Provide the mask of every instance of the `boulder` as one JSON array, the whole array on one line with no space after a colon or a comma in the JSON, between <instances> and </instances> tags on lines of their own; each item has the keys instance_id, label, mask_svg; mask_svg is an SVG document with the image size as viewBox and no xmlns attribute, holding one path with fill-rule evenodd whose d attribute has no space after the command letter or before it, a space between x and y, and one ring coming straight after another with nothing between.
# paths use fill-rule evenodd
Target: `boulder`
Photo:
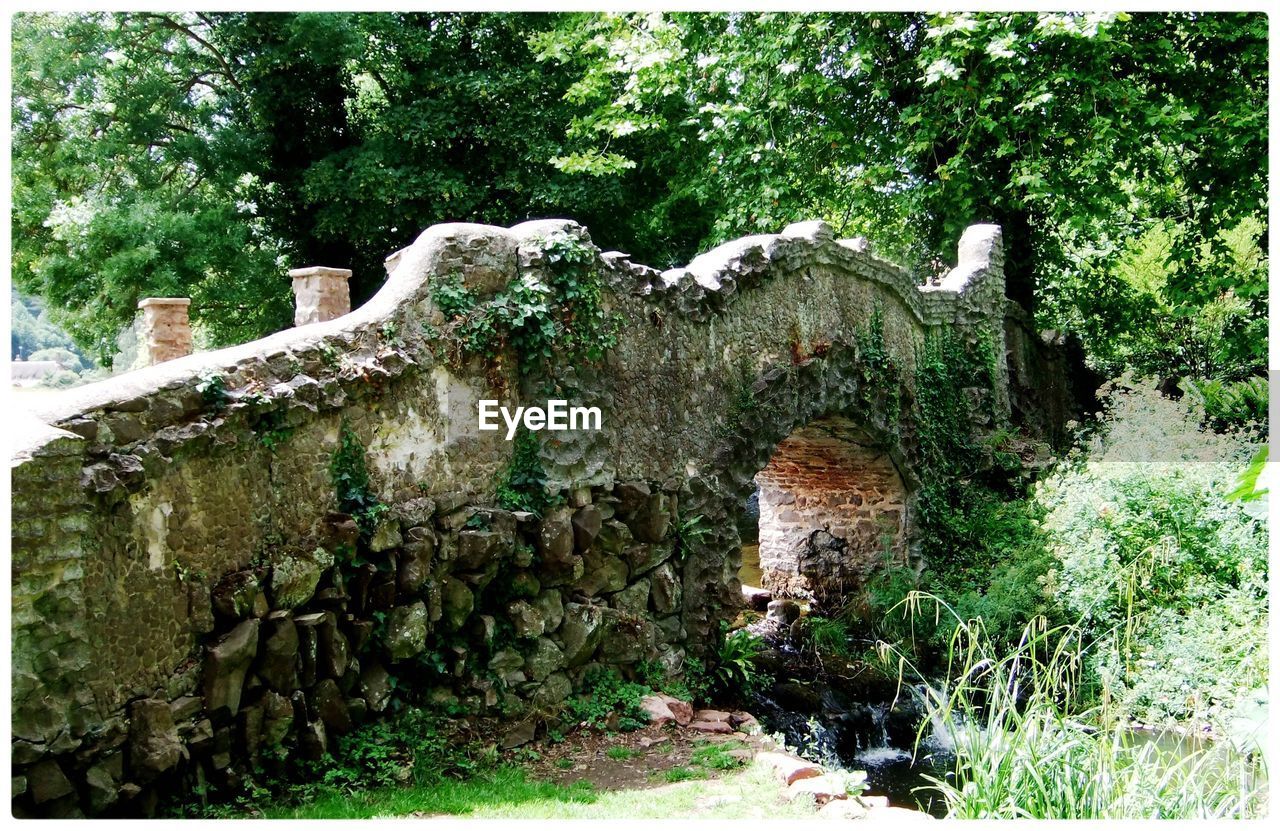
<instances>
[{"instance_id":1,"label":"boulder","mask_svg":"<svg viewBox=\"0 0 1280 831\"><path fill-rule=\"evenodd\" d=\"M574 532L571 521L572 512L567 506L548 510L542 521L538 539L538 549L544 562L552 565L569 563L573 554L574 546Z\"/></svg>"},{"instance_id":2,"label":"boulder","mask_svg":"<svg viewBox=\"0 0 1280 831\"><path fill-rule=\"evenodd\" d=\"M311 693L311 707L332 735L339 735L351 731L352 721L345 700L335 681L331 678L326 678L318 683Z\"/></svg>"},{"instance_id":3,"label":"boulder","mask_svg":"<svg viewBox=\"0 0 1280 831\"><path fill-rule=\"evenodd\" d=\"M643 543L658 543L663 541L667 534L671 524L672 500L667 494L659 493L646 498L637 509L623 520L636 540Z\"/></svg>"},{"instance_id":4,"label":"boulder","mask_svg":"<svg viewBox=\"0 0 1280 831\"><path fill-rule=\"evenodd\" d=\"M560 627L564 617L564 611L562 599L559 590L549 589L540 593L533 604L543 619L546 632L553 632Z\"/></svg>"},{"instance_id":5,"label":"boulder","mask_svg":"<svg viewBox=\"0 0 1280 831\"><path fill-rule=\"evenodd\" d=\"M429 576L435 548L434 534L430 528L422 527L409 528L407 541L398 558L397 587L403 593L412 595L417 593Z\"/></svg>"},{"instance_id":6,"label":"boulder","mask_svg":"<svg viewBox=\"0 0 1280 831\"><path fill-rule=\"evenodd\" d=\"M556 672L549 676L536 691L532 697L532 702L536 707L549 708L561 704L572 694L572 685L567 675L562 672Z\"/></svg>"},{"instance_id":7,"label":"boulder","mask_svg":"<svg viewBox=\"0 0 1280 831\"><path fill-rule=\"evenodd\" d=\"M666 694L662 693L657 695L663 702L671 713L677 724L681 726L686 726L692 722L694 717L694 710L691 704L682 700Z\"/></svg>"},{"instance_id":8,"label":"boulder","mask_svg":"<svg viewBox=\"0 0 1280 831\"><path fill-rule=\"evenodd\" d=\"M26 773L28 790L36 804L43 804L73 794L74 788L57 761L53 759L46 759L31 767ZM167 715L168 709L166 704L164 708Z\"/></svg>"},{"instance_id":9,"label":"boulder","mask_svg":"<svg viewBox=\"0 0 1280 831\"><path fill-rule=\"evenodd\" d=\"M167 702L160 699L141 699L130 704L129 745L129 762L132 778L142 783L148 782L175 766L182 758L183 748Z\"/></svg>"},{"instance_id":10,"label":"boulder","mask_svg":"<svg viewBox=\"0 0 1280 831\"><path fill-rule=\"evenodd\" d=\"M298 616L294 618L299 640L298 680L301 687L308 688L314 685L319 677L319 635L318 630L329 613L318 612Z\"/></svg>"},{"instance_id":11,"label":"boulder","mask_svg":"<svg viewBox=\"0 0 1280 831\"><path fill-rule=\"evenodd\" d=\"M505 733L500 744L502 749L507 750L517 748L534 740L536 734L537 722L532 718L519 723Z\"/></svg>"},{"instance_id":12,"label":"boulder","mask_svg":"<svg viewBox=\"0 0 1280 831\"><path fill-rule=\"evenodd\" d=\"M282 746L293 726L294 710L289 698L274 691L267 691L263 698L262 748L269 751L274 751Z\"/></svg>"},{"instance_id":13,"label":"boulder","mask_svg":"<svg viewBox=\"0 0 1280 831\"><path fill-rule=\"evenodd\" d=\"M448 631L459 631L474 609L474 596L466 584L457 579L450 577L445 580L442 589L442 600L443 622Z\"/></svg>"},{"instance_id":14,"label":"boulder","mask_svg":"<svg viewBox=\"0 0 1280 831\"><path fill-rule=\"evenodd\" d=\"M649 723L661 726L675 721L675 717L664 699L657 695L650 695L641 699L639 706L646 713Z\"/></svg>"},{"instance_id":15,"label":"boulder","mask_svg":"<svg viewBox=\"0 0 1280 831\"><path fill-rule=\"evenodd\" d=\"M229 620L238 620L250 616L259 594L259 577L251 571L242 571L230 574L221 579L211 592L211 599L213 610L219 617Z\"/></svg>"},{"instance_id":16,"label":"boulder","mask_svg":"<svg viewBox=\"0 0 1280 831\"><path fill-rule=\"evenodd\" d=\"M624 557L627 561L632 574L636 576L645 574L671 558L675 547L670 541L654 543L638 543L628 546L624 552Z\"/></svg>"},{"instance_id":17,"label":"boulder","mask_svg":"<svg viewBox=\"0 0 1280 831\"><path fill-rule=\"evenodd\" d=\"M629 573L626 563L618 557L594 557L587 560L585 574L574 585L574 589L589 597L616 592L626 587Z\"/></svg>"},{"instance_id":18,"label":"boulder","mask_svg":"<svg viewBox=\"0 0 1280 831\"><path fill-rule=\"evenodd\" d=\"M366 702L369 709L374 712L382 712L390 702L392 690L390 675L379 662L372 660L367 660L367 665L362 668L359 681L359 687L361 696Z\"/></svg>"},{"instance_id":19,"label":"boulder","mask_svg":"<svg viewBox=\"0 0 1280 831\"><path fill-rule=\"evenodd\" d=\"M778 598L769 602L767 608L767 618L785 626L789 626L800 617L801 609L796 601L785 598Z\"/></svg>"},{"instance_id":20,"label":"boulder","mask_svg":"<svg viewBox=\"0 0 1280 831\"><path fill-rule=\"evenodd\" d=\"M387 517L378 523L368 543L370 551L377 553L382 553L398 547L403 543L399 522L396 518Z\"/></svg>"},{"instance_id":21,"label":"boulder","mask_svg":"<svg viewBox=\"0 0 1280 831\"><path fill-rule=\"evenodd\" d=\"M647 501L651 495L651 491L647 483L641 482L618 483L614 488L613 495L616 500L616 511L619 516L629 516L641 508Z\"/></svg>"},{"instance_id":22,"label":"boulder","mask_svg":"<svg viewBox=\"0 0 1280 831\"><path fill-rule=\"evenodd\" d=\"M766 611L772 599L772 593L766 589L750 586L743 584L741 588L744 602L747 607L755 611Z\"/></svg>"},{"instance_id":23,"label":"boulder","mask_svg":"<svg viewBox=\"0 0 1280 831\"><path fill-rule=\"evenodd\" d=\"M346 672L351 659L351 651L347 640L338 627L336 615L328 612L323 622L316 631L319 637L317 663L319 674L339 680Z\"/></svg>"},{"instance_id":24,"label":"boulder","mask_svg":"<svg viewBox=\"0 0 1280 831\"><path fill-rule=\"evenodd\" d=\"M246 672L257 653L259 628L261 623L258 619L249 619L241 623L219 642L208 649L203 670L203 688L206 711L211 714L226 709L232 716L238 711ZM165 703L165 717L170 719L168 707Z\"/></svg>"},{"instance_id":25,"label":"boulder","mask_svg":"<svg viewBox=\"0 0 1280 831\"><path fill-rule=\"evenodd\" d=\"M564 604L564 620L559 632L567 665L571 667L578 666L589 661L599 645L604 633L604 609L598 606L574 603Z\"/></svg>"},{"instance_id":26,"label":"boulder","mask_svg":"<svg viewBox=\"0 0 1280 831\"><path fill-rule=\"evenodd\" d=\"M625 524L619 520L611 519L603 522L594 544L594 549L601 553L616 556L621 556L630 548L636 545L634 538Z\"/></svg>"},{"instance_id":27,"label":"boulder","mask_svg":"<svg viewBox=\"0 0 1280 831\"><path fill-rule=\"evenodd\" d=\"M105 756L87 770L85 777L85 790L91 815L101 814L118 801L120 786L123 776L124 755L120 752L114 752Z\"/></svg>"},{"instance_id":28,"label":"boulder","mask_svg":"<svg viewBox=\"0 0 1280 831\"><path fill-rule=\"evenodd\" d=\"M539 637L534 643L532 648L525 657L523 664L524 671L528 678L536 682L543 682L554 672L561 669L565 666L565 654L549 638Z\"/></svg>"},{"instance_id":29,"label":"boulder","mask_svg":"<svg viewBox=\"0 0 1280 831\"><path fill-rule=\"evenodd\" d=\"M511 552L515 541L510 535L491 530L465 529L458 534L456 551L455 568L464 571L485 569L492 563L498 561Z\"/></svg>"},{"instance_id":30,"label":"boulder","mask_svg":"<svg viewBox=\"0 0 1280 831\"><path fill-rule=\"evenodd\" d=\"M537 607L524 600L521 600L508 604L506 611L516 637L522 639L535 638L543 634L546 627L546 623Z\"/></svg>"},{"instance_id":31,"label":"boulder","mask_svg":"<svg viewBox=\"0 0 1280 831\"><path fill-rule=\"evenodd\" d=\"M420 600L412 604L395 607L387 617L386 648L392 660L402 660L416 656L425 649L427 632L427 612L425 604Z\"/></svg>"},{"instance_id":32,"label":"boulder","mask_svg":"<svg viewBox=\"0 0 1280 831\"><path fill-rule=\"evenodd\" d=\"M645 615L648 609L650 590L649 580L640 580L613 595L610 604L613 608L630 615L638 617Z\"/></svg>"},{"instance_id":33,"label":"boulder","mask_svg":"<svg viewBox=\"0 0 1280 831\"><path fill-rule=\"evenodd\" d=\"M651 659L656 653L656 628L652 622L644 618L619 612L613 609L606 609L605 614L604 634L600 644L600 655L603 662L614 664L626 664Z\"/></svg>"},{"instance_id":34,"label":"boulder","mask_svg":"<svg viewBox=\"0 0 1280 831\"><path fill-rule=\"evenodd\" d=\"M833 800L844 800L848 797L845 777L828 773L817 776L802 778L789 785L784 796L788 801L801 797L811 798L819 807Z\"/></svg>"},{"instance_id":35,"label":"boulder","mask_svg":"<svg viewBox=\"0 0 1280 831\"><path fill-rule=\"evenodd\" d=\"M285 556L273 566L270 585L273 607L277 609L294 609L310 600L314 594L322 573L333 565L334 561L333 555L322 548L318 548L309 556Z\"/></svg>"},{"instance_id":36,"label":"boulder","mask_svg":"<svg viewBox=\"0 0 1280 831\"><path fill-rule=\"evenodd\" d=\"M668 615L674 613L680 608L682 596L682 587L679 577L671 563L665 563L651 573L650 580L650 595L655 612L659 615Z\"/></svg>"},{"instance_id":37,"label":"boulder","mask_svg":"<svg viewBox=\"0 0 1280 831\"><path fill-rule=\"evenodd\" d=\"M720 734L730 734L735 732L732 726L726 722L715 722L696 720L696 719L687 725L689 729L707 733Z\"/></svg>"},{"instance_id":38,"label":"boulder","mask_svg":"<svg viewBox=\"0 0 1280 831\"><path fill-rule=\"evenodd\" d=\"M765 765L773 770L781 782L789 786L802 779L820 776L824 773L823 767L788 754L775 752L757 753L756 761Z\"/></svg>"}]
</instances>

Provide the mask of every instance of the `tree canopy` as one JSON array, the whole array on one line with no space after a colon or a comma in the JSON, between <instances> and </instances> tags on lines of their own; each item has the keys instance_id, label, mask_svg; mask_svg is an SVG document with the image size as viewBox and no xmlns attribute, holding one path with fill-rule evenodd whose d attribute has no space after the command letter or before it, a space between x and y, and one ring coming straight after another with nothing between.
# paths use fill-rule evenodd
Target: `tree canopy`
<instances>
[{"instance_id":1,"label":"tree canopy","mask_svg":"<svg viewBox=\"0 0 1280 831\"><path fill-rule=\"evenodd\" d=\"M861 234L926 278L971 222L995 221L1005 228L1009 296L1040 314L1041 323L1081 334L1094 362L1109 370L1132 364L1153 372L1250 374L1265 365L1265 341L1256 341L1266 308L1267 20L1261 14L873 14L861 13L597 14L152 14L18 15L14 30L14 266L18 285L45 298L79 343L105 358L140 295L178 293L193 296L193 315L215 344L248 339L288 324L288 266L318 264L353 267L357 303L381 284L381 260L435 221L506 223L542 216L569 216L587 225L598 242L664 268L735 235L776 231L790 220L823 217L842 235ZM1216 327L1219 358L1206 364L1203 347L1170 349L1168 338L1192 338Z\"/></svg>"}]
</instances>

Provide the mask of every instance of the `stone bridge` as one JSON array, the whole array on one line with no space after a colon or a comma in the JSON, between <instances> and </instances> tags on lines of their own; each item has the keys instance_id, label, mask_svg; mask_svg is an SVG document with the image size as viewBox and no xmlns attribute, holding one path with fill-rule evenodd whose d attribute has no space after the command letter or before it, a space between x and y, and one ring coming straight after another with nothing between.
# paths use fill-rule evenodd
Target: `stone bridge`
<instances>
[{"instance_id":1,"label":"stone bridge","mask_svg":"<svg viewBox=\"0 0 1280 831\"><path fill-rule=\"evenodd\" d=\"M762 564L774 590L803 592L832 579L850 590L883 559L913 562L913 498L926 466L916 368L934 338L951 338L985 370L965 390L967 428L978 434L1009 426L1053 441L1065 420L1068 401L1060 349L1044 344L1004 294L1000 230L974 225L959 244L958 265L936 285L919 286L910 274L815 221L727 244L664 273L594 249L581 226L550 219L503 228L458 224L434 226L388 260L389 279L377 295L357 311L232 348L195 354L51 397L19 439L12 461L12 711L15 812L48 816L149 813L159 793L231 780L254 764L270 766L291 755L316 758L345 730L386 710L395 696L461 705L517 721L554 710L601 663L633 675L641 665L678 674L687 655L705 651L719 623L740 606L738 519L750 494L760 492ZM502 356L447 358L435 285L454 277L482 299L515 281L548 276L547 241L558 236L588 246L609 315L620 322L616 343L597 364L558 365L548 378L528 379ZM536 432L532 467L503 433L477 430L478 401L541 405L547 392L602 412L600 431ZM539 471L549 506L539 514L498 508L497 490L518 463Z\"/></svg>"}]
</instances>

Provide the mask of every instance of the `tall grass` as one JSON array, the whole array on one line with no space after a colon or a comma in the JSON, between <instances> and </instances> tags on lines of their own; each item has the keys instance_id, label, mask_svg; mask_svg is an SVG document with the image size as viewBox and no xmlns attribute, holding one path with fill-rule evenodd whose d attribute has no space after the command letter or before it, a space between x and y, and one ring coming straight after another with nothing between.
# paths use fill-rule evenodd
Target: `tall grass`
<instances>
[{"instance_id":1,"label":"tall grass","mask_svg":"<svg viewBox=\"0 0 1280 831\"><path fill-rule=\"evenodd\" d=\"M1082 670L1086 649L1077 626L1048 626L1041 617L1027 626L1016 648L999 655L979 620L961 620L943 600L917 591L902 602L908 613L955 617L956 625L947 653L947 687L924 697L929 720L925 725L954 745L954 769L943 778L931 777L932 787L941 795L952 818L1049 818L1058 819L1245 818L1265 815L1268 802L1265 763L1260 755L1238 753L1225 741L1169 749L1132 730L1115 716L1105 690L1087 699L1101 702L1081 707ZM920 677L908 655L884 643L882 656L897 661L901 675Z\"/></svg>"}]
</instances>

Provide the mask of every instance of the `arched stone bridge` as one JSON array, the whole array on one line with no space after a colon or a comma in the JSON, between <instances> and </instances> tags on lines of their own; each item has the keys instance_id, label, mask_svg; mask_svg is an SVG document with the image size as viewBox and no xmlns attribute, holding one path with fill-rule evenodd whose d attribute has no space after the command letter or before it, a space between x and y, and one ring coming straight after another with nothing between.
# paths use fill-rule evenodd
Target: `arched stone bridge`
<instances>
[{"instance_id":1,"label":"arched stone bridge","mask_svg":"<svg viewBox=\"0 0 1280 831\"><path fill-rule=\"evenodd\" d=\"M643 661L677 672L687 654L704 650L717 623L740 604L736 519L759 481L765 565L779 590L827 577L853 586L880 555L911 559L913 494L922 474L916 368L928 340L944 333L986 361L988 383L967 388L970 428L979 433L1010 424L1055 439L1068 407L1061 360L1005 298L999 228L972 226L959 244L958 265L938 285L921 286L905 271L813 221L725 244L682 268L659 273L615 253L596 254L608 308L622 320L617 343L598 366L557 367L554 382L575 405L601 407L602 430L537 434L547 489L558 498L542 517L495 508L495 487L514 456L503 433L476 430L478 400L542 404L510 369L475 359L460 367L441 359L432 286L452 274L480 295L546 272L545 240L558 233L590 241L581 227L559 219L503 228L459 224L434 226L388 261L389 279L376 297L350 314L235 347L182 358L51 397L13 455L12 688L15 810L26 814L146 813L157 795L291 754L316 757L340 733L386 709L392 695L411 694L509 714L544 711L564 700L596 663L633 670ZM377 509L364 530L342 513L333 477L362 456Z\"/></svg>"}]
</instances>

